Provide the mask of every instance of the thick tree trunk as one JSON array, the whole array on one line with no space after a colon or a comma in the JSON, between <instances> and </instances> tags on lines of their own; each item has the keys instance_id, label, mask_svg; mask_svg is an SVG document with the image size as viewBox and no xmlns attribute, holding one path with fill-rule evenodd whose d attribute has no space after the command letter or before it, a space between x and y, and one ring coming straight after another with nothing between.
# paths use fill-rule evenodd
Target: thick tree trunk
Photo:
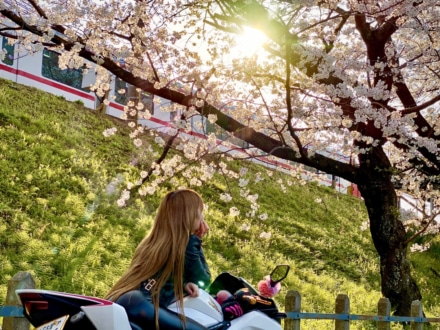
<instances>
[{"instance_id":1,"label":"thick tree trunk","mask_svg":"<svg viewBox=\"0 0 440 330\"><path fill-rule=\"evenodd\" d=\"M361 161L360 170L362 174L362 181L358 183L362 195L369 215L371 236L376 249L380 257L380 264L381 284L382 294L389 299L396 315L409 316L410 312L411 304L413 300L421 300L421 293L416 283L410 273L410 265L407 255L407 245L406 243L407 235L403 225L399 218L399 210L396 192L391 180L391 175L389 171L378 164L385 165L382 161L387 160L381 150L375 150L376 155L368 155L360 157Z\"/></svg>"}]
</instances>

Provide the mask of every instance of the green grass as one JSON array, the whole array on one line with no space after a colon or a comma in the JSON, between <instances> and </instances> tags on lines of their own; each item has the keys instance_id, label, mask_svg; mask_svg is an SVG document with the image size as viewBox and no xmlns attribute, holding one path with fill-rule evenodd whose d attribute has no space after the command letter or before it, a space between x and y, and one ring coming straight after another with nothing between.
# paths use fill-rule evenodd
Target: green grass
<instances>
[{"instance_id":1,"label":"green grass","mask_svg":"<svg viewBox=\"0 0 440 330\"><path fill-rule=\"evenodd\" d=\"M134 194L127 207L120 208L115 204L126 179L135 177L142 167L147 168L153 159L149 153L135 148L128 136L129 132L116 120L85 109L78 102L70 103L32 88L23 87L10 81L0 80L0 231L0 304L4 304L8 280L20 270L32 273L38 288L103 296L126 268L137 245L151 227L156 207L167 188L166 184L152 196L141 197ZM268 220L245 217L250 204L240 198L237 202L243 212L237 217L231 217L228 210L232 205L219 200L219 193L230 191L235 197L239 195L239 187L235 182L218 175L201 187L191 187L200 192L209 207L205 216L211 227L210 235L204 240L205 251L213 276L225 270L245 278L254 285L278 263L288 263L292 269L277 300L282 308L287 290L298 290L302 297L302 310L308 312L333 313L336 296L341 292L349 295L352 314L376 314L377 302L381 296L378 260L368 231L360 231L361 223L368 219L362 200L310 183L303 185L284 174L271 172L252 163L233 161L231 168L247 167L251 192L259 194L260 213L268 213ZM440 289L439 272L435 262L439 259L440 243L436 237L429 252L411 254L411 261L424 298L425 313L431 316L440 315L438 293ZM332 323L325 321L303 321L303 329L332 329ZM103 136L102 131L116 125L119 133L109 138ZM357 329L375 328L370 324L356 321L351 327ZM264 180L255 183L253 176L260 171ZM259 238L262 232L272 233L270 238ZM134 159L141 160L139 167L130 165ZM283 193L279 186L280 179L287 188ZM177 177L182 184L187 184L185 178Z\"/></svg>"}]
</instances>

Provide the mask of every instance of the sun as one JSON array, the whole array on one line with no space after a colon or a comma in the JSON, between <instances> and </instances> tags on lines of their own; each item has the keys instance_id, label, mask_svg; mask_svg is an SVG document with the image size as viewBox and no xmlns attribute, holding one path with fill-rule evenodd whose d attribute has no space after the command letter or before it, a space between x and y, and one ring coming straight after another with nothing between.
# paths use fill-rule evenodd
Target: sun
<instances>
[{"instance_id":1,"label":"sun","mask_svg":"<svg viewBox=\"0 0 440 330\"><path fill-rule=\"evenodd\" d=\"M242 57L249 57L255 54L261 50L263 45L267 40L266 35L262 32L256 29L248 27L244 27L243 32L235 37L235 44L234 49L237 54Z\"/></svg>"}]
</instances>

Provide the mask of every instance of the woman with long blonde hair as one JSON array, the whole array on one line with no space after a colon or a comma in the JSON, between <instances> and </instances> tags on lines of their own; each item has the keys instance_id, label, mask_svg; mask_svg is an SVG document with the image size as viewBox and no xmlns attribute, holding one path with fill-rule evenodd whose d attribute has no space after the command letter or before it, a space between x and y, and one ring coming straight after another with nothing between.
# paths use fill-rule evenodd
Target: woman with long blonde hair
<instances>
[{"instance_id":1,"label":"woman with long blonde hair","mask_svg":"<svg viewBox=\"0 0 440 330\"><path fill-rule=\"evenodd\" d=\"M210 279L210 272L205 260L201 244L201 239L207 232L209 228L203 217L204 204L200 195L191 189L183 189L170 192L166 195L159 206L152 230L140 243L137 247L129 267L108 293L106 298L125 306L130 321L135 329L176 329L199 330L205 328L199 324L165 308L176 298L183 307L184 292L194 297L198 295L198 288L208 286Z\"/></svg>"}]
</instances>

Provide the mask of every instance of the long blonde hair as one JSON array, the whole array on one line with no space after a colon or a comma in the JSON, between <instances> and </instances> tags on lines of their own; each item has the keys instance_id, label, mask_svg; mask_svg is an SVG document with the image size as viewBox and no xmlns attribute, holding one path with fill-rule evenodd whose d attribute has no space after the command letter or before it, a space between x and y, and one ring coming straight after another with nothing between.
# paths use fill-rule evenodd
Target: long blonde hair
<instances>
[{"instance_id":1,"label":"long blonde hair","mask_svg":"<svg viewBox=\"0 0 440 330\"><path fill-rule=\"evenodd\" d=\"M151 290L152 301L155 307L156 325L158 313L160 289L170 277L173 277L175 296L180 300L180 306L183 306L183 283L185 252L189 239L198 218L203 209L203 202L201 196L193 190L187 189L170 192L166 195L159 206L152 230L140 243L136 249L129 267L107 294L106 298L115 301L123 294L131 290L138 289L142 281L155 277L156 283Z\"/></svg>"}]
</instances>

